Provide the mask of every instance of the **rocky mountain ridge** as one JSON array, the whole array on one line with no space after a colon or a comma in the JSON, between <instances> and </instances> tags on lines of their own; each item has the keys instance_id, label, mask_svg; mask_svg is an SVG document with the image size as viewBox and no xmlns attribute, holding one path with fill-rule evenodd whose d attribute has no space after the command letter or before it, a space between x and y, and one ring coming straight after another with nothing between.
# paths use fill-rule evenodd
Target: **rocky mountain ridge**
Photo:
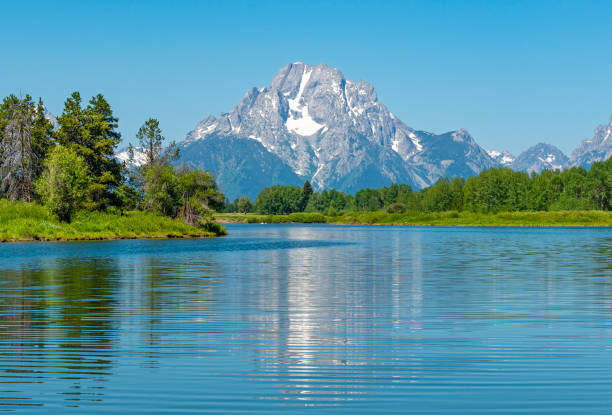
<instances>
[{"instance_id":1,"label":"rocky mountain ridge","mask_svg":"<svg viewBox=\"0 0 612 415\"><path fill-rule=\"evenodd\" d=\"M569 157L563 153L560 149L550 144L544 143L540 143L522 152L519 156L515 157L507 151L487 150L488 154L501 166L508 167L514 170L532 172L540 172L545 169L554 170L561 170L572 167L581 167L588 168L595 162L609 159L612 155L612 114L607 125L600 125L595 128L592 139L583 140L580 144L572 153Z\"/></svg>"},{"instance_id":2,"label":"rocky mountain ridge","mask_svg":"<svg viewBox=\"0 0 612 415\"><path fill-rule=\"evenodd\" d=\"M550 170L561 170L567 167L569 159L560 149L552 145L544 143L538 143L520 154L512 163L510 166L513 170L524 171L529 173L536 172L538 173L545 169Z\"/></svg>"},{"instance_id":3,"label":"rocky mountain ridge","mask_svg":"<svg viewBox=\"0 0 612 415\"><path fill-rule=\"evenodd\" d=\"M597 161L605 160L612 157L612 114L607 125L600 125L595 128L592 139L588 140L583 140L579 146L573 151L569 161L569 166L573 166L588 167L592 164Z\"/></svg>"}]
</instances>

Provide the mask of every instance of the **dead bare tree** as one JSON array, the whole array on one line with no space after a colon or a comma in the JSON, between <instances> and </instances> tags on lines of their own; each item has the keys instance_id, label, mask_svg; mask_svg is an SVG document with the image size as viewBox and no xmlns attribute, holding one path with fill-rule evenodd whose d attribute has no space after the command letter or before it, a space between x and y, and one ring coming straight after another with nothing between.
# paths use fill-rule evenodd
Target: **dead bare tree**
<instances>
[{"instance_id":1,"label":"dead bare tree","mask_svg":"<svg viewBox=\"0 0 612 415\"><path fill-rule=\"evenodd\" d=\"M11 200L23 200L30 203L33 199L34 193L33 179L34 181L37 155L33 148L32 135L32 130L35 108L30 103L30 99L16 99L11 105L8 112L8 122L2 135L2 160L0 165L1 181L1 186L5 196Z\"/></svg>"}]
</instances>

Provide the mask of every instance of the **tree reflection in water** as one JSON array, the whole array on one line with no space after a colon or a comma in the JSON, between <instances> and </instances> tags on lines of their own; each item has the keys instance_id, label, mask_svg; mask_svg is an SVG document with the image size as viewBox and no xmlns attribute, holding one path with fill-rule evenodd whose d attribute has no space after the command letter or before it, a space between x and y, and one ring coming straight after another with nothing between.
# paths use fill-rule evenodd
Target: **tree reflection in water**
<instances>
[{"instance_id":1,"label":"tree reflection in water","mask_svg":"<svg viewBox=\"0 0 612 415\"><path fill-rule=\"evenodd\" d=\"M118 336L111 317L115 304L114 293L119 275L115 262L110 259L95 258L91 259L57 259L44 262L31 269L4 269L0 289L0 321L2 336L0 343L0 359L4 362L0 368L2 375L0 382L13 385L18 389L18 384L31 383L47 383L54 379L65 380L61 384L71 386L57 392L63 394L65 401L76 405L80 400L99 401L104 392L104 381L111 375L113 359L112 347ZM2 397L5 405L21 404L34 405L41 404L15 389L8 395Z\"/></svg>"}]
</instances>

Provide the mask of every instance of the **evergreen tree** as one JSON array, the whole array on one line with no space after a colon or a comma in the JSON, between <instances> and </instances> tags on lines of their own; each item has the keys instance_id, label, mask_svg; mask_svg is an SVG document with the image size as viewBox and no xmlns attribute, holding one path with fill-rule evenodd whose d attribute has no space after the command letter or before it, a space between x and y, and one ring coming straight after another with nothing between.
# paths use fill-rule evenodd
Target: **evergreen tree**
<instances>
[{"instance_id":1,"label":"evergreen tree","mask_svg":"<svg viewBox=\"0 0 612 415\"><path fill-rule=\"evenodd\" d=\"M80 92L75 92L66 100L63 114L57 119L60 126L55 135L58 143L72 150L79 156L83 158L92 176L89 192L90 203L92 208L102 208L113 202L112 193L122 182L122 168L120 163L115 159L114 155L116 148L120 142L120 135L116 130L118 126L118 119L114 117L110 106L103 96L99 94L92 98L87 107L82 108Z\"/></svg>"},{"instance_id":2,"label":"evergreen tree","mask_svg":"<svg viewBox=\"0 0 612 415\"><path fill-rule=\"evenodd\" d=\"M42 100L40 97L37 104L31 132L32 136L32 144L35 155L34 165L36 179L43 173L45 159L53 146L53 131L54 127L47 117L45 108Z\"/></svg>"},{"instance_id":3,"label":"evergreen tree","mask_svg":"<svg viewBox=\"0 0 612 415\"><path fill-rule=\"evenodd\" d=\"M300 206L300 210L303 211L305 210L310 198L313 193L313 190L311 185L309 181L305 181L305 182L302 189L302 196Z\"/></svg>"},{"instance_id":4,"label":"evergreen tree","mask_svg":"<svg viewBox=\"0 0 612 415\"><path fill-rule=\"evenodd\" d=\"M159 160L162 148L162 144L165 139L159 126L159 120L150 117L139 129L136 135L139 144L145 156L145 165L150 166Z\"/></svg>"}]
</instances>

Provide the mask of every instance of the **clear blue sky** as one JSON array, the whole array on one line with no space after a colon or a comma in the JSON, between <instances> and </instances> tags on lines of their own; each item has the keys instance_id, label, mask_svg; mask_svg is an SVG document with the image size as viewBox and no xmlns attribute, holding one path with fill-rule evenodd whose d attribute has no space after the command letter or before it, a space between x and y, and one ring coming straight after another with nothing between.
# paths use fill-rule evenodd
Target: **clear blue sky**
<instances>
[{"instance_id":1,"label":"clear blue sky","mask_svg":"<svg viewBox=\"0 0 612 415\"><path fill-rule=\"evenodd\" d=\"M86 98L98 92L105 94L119 118L124 141L132 140L140 124L148 117L158 117L167 138L179 140L204 116L229 111L250 87L268 85L279 69L288 62L325 63L340 68L348 79L363 79L373 84L381 101L409 126L439 133L463 127L485 148L508 149L516 153L540 141L548 141L569 153L582 139L590 137L595 126L607 121L612 109L612 1L426 1L370 2L292 1L210 2L150 1L50 2L4 2L0 14L1 55L0 62L0 95L27 93L42 97L52 113L60 113L67 94L78 89Z\"/></svg>"}]
</instances>

